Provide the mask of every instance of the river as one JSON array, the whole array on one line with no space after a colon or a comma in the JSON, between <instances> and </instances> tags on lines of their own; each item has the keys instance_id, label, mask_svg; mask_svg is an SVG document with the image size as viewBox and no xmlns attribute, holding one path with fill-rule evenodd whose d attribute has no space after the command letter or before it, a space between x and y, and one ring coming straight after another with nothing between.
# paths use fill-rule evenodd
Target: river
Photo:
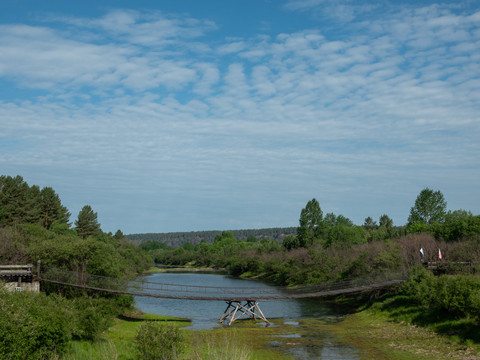
<instances>
[{"instance_id":1,"label":"river","mask_svg":"<svg viewBox=\"0 0 480 360\"><path fill-rule=\"evenodd\" d=\"M270 342L270 346L279 348L286 353L296 359L317 359L330 360L335 359L356 360L360 359L359 351L348 344L339 342L333 334L322 330L321 325L341 320L347 310L320 299L296 299L294 300L270 300L260 301L259 305L266 318L273 321L271 326L281 326L283 333ZM206 330L221 326L218 322L226 307L226 303L222 301L215 301L166 299L146 297L135 297L136 307L143 312L155 314L186 318L191 319L191 325L186 329L195 330ZM155 273L138 279L150 282L160 283L233 288L253 288L253 290L273 292L282 295L281 290L275 287L259 281L238 279L224 275L209 273ZM266 324L258 322L260 327ZM231 325L236 327L236 322Z\"/></svg>"}]
</instances>

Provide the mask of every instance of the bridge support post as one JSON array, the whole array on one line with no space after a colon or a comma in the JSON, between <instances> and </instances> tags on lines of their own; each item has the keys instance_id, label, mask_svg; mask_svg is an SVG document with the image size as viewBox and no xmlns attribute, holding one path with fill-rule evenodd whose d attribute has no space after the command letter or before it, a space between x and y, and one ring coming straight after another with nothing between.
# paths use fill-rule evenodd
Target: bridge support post
<instances>
[{"instance_id":1,"label":"bridge support post","mask_svg":"<svg viewBox=\"0 0 480 360\"><path fill-rule=\"evenodd\" d=\"M256 320L257 318L265 321L267 327L271 323L268 321L255 300L246 300L243 305L241 301L227 300L226 299L227 307L219 321L220 323L227 322L229 327L235 320L241 319L240 318L245 315Z\"/></svg>"}]
</instances>

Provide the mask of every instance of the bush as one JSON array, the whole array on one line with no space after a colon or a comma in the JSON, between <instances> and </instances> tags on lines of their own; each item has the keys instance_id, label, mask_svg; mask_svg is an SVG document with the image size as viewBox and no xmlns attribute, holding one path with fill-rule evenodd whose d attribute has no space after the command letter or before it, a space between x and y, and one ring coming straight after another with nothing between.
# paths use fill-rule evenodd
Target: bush
<instances>
[{"instance_id":1,"label":"bush","mask_svg":"<svg viewBox=\"0 0 480 360\"><path fill-rule=\"evenodd\" d=\"M118 310L113 300L99 298L97 299L85 296L84 296L82 297L75 298L70 301L73 313L73 318L71 319L72 327L72 334L76 339L95 340L100 334L100 333L108 329L113 323L114 316L118 315Z\"/></svg>"},{"instance_id":2,"label":"bush","mask_svg":"<svg viewBox=\"0 0 480 360\"><path fill-rule=\"evenodd\" d=\"M140 327L135 338L135 343L138 359L147 360L171 360L179 358L185 349L184 346L185 340L183 335L178 328L170 324L161 324L154 322L146 322L140 326Z\"/></svg>"},{"instance_id":3,"label":"bush","mask_svg":"<svg viewBox=\"0 0 480 360\"><path fill-rule=\"evenodd\" d=\"M431 272L426 270L422 267L418 267L411 270L409 280L402 285L402 289L405 294L411 296L418 303L438 313L442 312L458 318L465 317L470 317L478 319L480 307L480 277L469 275L455 275L457 276L445 275L436 278Z\"/></svg>"},{"instance_id":4,"label":"bush","mask_svg":"<svg viewBox=\"0 0 480 360\"><path fill-rule=\"evenodd\" d=\"M27 292L17 293L8 293L0 290L0 359L46 359L62 353L71 337L68 311L64 305L65 301L60 298L54 298L39 294Z\"/></svg>"},{"instance_id":5,"label":"bush","mask_svg":"<svg viewBox=\"0 0 480 360\"><path fill-rule=\"evenodd\" d=\"M445 311L457 317L478 317L480 282L480 278L475 276L457 275L459 276L442 276L438 278L435 289L436 296L433 298L432 305L441 311Z\"/></svg>"},{"instance_id":6,"label":"bush","mask_svg":"<svg viewBox=\"0 0 480 360\"><path fill-rule=\"evenodd\" d=\"M402 284L402 289L407 295L411 295L418 303L425 305L429 305L435 295L433 291L433 286L436 280L434 275L432 273L421 266L418 266L409 271L409 280Z\"/></svg>"}]
</instances>

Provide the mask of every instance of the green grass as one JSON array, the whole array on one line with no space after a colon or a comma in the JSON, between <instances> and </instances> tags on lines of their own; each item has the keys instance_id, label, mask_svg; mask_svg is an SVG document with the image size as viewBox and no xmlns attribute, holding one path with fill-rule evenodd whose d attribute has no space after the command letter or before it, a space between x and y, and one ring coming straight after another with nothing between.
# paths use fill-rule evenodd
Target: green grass
<instances>
[{"instance_id":1,"label":"green grass","mask_svg":"<svg viewBox=\"0 0 480 360\"><path fill-rule=\"evenodd\" d=\"M446 338L451 337L455 339L454 343L465 344L476 344L480 346L480 323L478 318L458 318L454 316L438 312L430 308L419 305L409 297L405 295L398 295L394 296L390 295L385 297L382 302L378 302L372 305L369 310L375 313L381 313L390 320L397 322L403 322L426 328Z\"/></svg>"},{"instance_id":2,"label":"green grass","mask_svg":"<svg viewBox=\"0 0 480 360\"><path fill-rule=\"evenodd\" d=\"M135 355L134 338L142 322L149 321L167 322L172 323L176 326L189 326L189 320L185 319L151 314L137 313L131 313L115 319L114 324L103 334L101 338L93 342L85 341L71 341L66 355L61 358L64 360L76 360L107 359L132 360L136 358Z\"/></svg>"},{"instance_id":3,"label":"green grass","mask_svg":"<svg viewBox=\"0 0 480 360\"><path fill-rule=\"evenodd\" d=\"M67 353L61 358L64 360L86 360L95 359L116 360L120 358L117 348L113 341L101 339L94 342L86 341L71 341L67 349Z\"/></svg>"},{"instance_id":4,"label":"green grass","mask_svg":"<svg viewBox=\"0 0 480 360\"><path fill-rule=\"evenodd\" d=\"M332 329L355 345L377 354L378 359L402 359L422 360L433 359L444 360L466 359L470 357L475 360L480 354L480 327L477 319L455 319L444 314L440 314L428 308L420 306L407 295L387 295L366 307L360 312L348 316L345 320ZM391 353L386 358L380 355Z\"/></svg>"},{"instance_id":5,"label":"green grass","mask_svg":"<svg viewBox=\"0 0 480 360\"><path fill-rule=\"evenodd\" d=\"M239 326L202 331L193 331L181 329L187 340L187 352L181 359L188 360L218 359L227 360L268 360L274 358L281 360L290 359L277 350L268 348L269 334L279 331L271 328L263 328L253 321L241 321ZM146 321L167 322L179 327L185 327L189 325L189 320L173 317L139 313L126 314L114 320L114 324L97 340L92 342L86 341L71 341L66 354L60 359L65 360L93 360L98 359L117 360L131 360L136 359L134 342L135 336L141 324Z\"/></svg>"}]
</instances>

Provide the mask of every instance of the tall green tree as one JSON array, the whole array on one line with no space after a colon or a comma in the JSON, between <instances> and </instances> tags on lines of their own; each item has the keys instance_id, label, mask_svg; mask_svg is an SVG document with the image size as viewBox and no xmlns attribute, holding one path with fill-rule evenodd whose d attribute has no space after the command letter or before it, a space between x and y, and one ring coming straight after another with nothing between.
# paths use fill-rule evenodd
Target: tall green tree
<instances>
[{"instance_id":1,"label":"tall green tree","mask_svg":"<svg viewBox=\"0 0 480 360\"><path fill-rule=\"evenodd\" d=\"M297 231L298 247L305 247L309 246L313 243L315 239L319 239L323 228L323 213L317 200L314 197L312 200L308 201L305 207L301 211L299 222L299 228L298 226Z\"/></svg>"},{"instance_id":2,"label":"tall green tree","mask_svg":"<svg viewBox=\"0 0 480 360\"><path fill-rule=\"evenodd\" d=\"M102 232L99 224L97 218L98 217L96 212L94 212L90 205L85 205L81 210L78 215L78 217L75 223L77 234L83 238L90 236L97 236Z\"/></svg>"},{"instance_id":3,"label":"tall green tree","mask_svg":"<svg viewBox=\"0 0 480 360\"><path fill-rule=\"evenodd\" d=\"M50 228L53 222L56 222L60 224L68 224L69 219L71 214L66 207L62 205L59 197L51 187L44 187L40 193L41 219L41 223L46 229Z\"/></svg>"},{"instance_id":4,"label":"tall green tree","mask_svg":"<svg viewBox=\"0 0 480 360\"><path fill-rule=\"evenodd\" d=\"M29 210L27 202L29 190L30 189L28 185L21 176L17 175L16 177L6 176L0 176L0 203L3 207L4 215L3 221L5 225L12 225L26 222L29 217Z\"/></svg>"},{"instance_id":5,"label":"tall green tree","mask_svg":"<svg viewBox=\"0 0 480 360\"><path fill-rule=\"evenodd\" d=\"M408 220L409 225L416 223L430 224L436 222L443 222L445 218L447 204L442 193L439 191L434 191L428 188L424 188L416 198L414 206L411 208Z\"/></svg>"},{"instance_id":6,"label":"tall green tree","mask_svg":"<svg viewBox=\"0 0 480 360\"><path fill-rule=\"evenodd\" d=\"M39 185L33 185L30 187L27 186L25 201L24 217L22 221L27 223L34 224L41 222L41 193Z\"/></svg>"}]
</instances>

